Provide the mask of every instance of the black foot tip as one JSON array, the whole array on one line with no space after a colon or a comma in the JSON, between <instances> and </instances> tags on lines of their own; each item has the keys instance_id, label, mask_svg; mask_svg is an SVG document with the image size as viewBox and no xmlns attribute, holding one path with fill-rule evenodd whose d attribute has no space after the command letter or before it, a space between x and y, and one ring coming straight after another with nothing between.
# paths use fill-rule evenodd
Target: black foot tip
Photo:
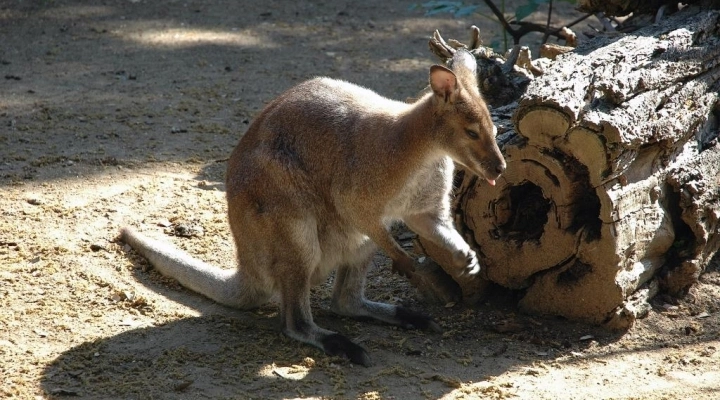
<instances>
[{"instance_id":1,"label":"black foot tip","mask_svg":"<svg viewBox=\"0 0 720 400\"><path fill-rule=\"evenodd\" d=\"M425 314L403 307L399 306L396 312L396 316L402 326L410 327L419 329L430 330L437 332L441 332L442 330L438 324L433 319L433 318Z\"/></svg>"},{"instance_id":2,"label":"black foot tip","mask_svg":"<svg viewBox=\"0 0 720 400\"><path fill-rule=\"evenodd\" d=\"M371 366L371 360L364 348L356 344L349 339L337 333L327 336L322 340L323 348L327 354L335 356L345 356L353 363L367 367Z\"/></svg>"}]
</instances>

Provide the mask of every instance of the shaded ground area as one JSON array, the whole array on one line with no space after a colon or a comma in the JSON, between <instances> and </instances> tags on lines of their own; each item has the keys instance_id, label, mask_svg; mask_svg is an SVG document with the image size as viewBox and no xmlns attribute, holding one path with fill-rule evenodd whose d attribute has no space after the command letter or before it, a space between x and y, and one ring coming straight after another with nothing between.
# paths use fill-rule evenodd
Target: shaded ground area
<instances>
[{"instance_id":1,"label":"shaded ground area","mask_svg":"<svg viewBox=\"0 0 720 400\"><path fill-rule=\"evenodd\" d=\"M409 8L412 2L348 2L119 1L89 2L59 1L0 1L0 387L0 397L45 398L80 395L89 398L286 398L290 397L403 398L717 398L720 379L719 320L720 271L713 265L686 299L658 298L650 316L623 335L556 319L519 315L513 310L514 294L500 291L478 309L422 303L409 283L389 273L389 263L379 254L368 281L368 297L424 309L436 316L445 333L434 334L335 317L327 310L330 282L312 293L318 324L347 334L369 348L375 366L362 369L281 336L277 329L277 308L272 303L252 313L220 307L161 277L115 239L119 225L130 224L218 265L233 266L233 250L226 225L223 186L225 158L264 103L295 83L320 74L356 82L395 99L410 98L425 86L428 66L435 61L427 49L427 37L437 28L447 37L466 39L470 23L480 24L488 43L497 27L482 20L427 18ZM196 237L173 236L176 225L195 227Z\"/></svg>"}]
</instances>

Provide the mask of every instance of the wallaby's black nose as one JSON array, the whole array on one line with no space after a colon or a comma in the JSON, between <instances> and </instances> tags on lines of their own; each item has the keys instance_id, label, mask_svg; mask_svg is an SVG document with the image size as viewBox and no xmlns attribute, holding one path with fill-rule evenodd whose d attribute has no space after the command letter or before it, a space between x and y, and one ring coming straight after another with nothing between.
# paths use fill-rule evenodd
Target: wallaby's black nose
<instances>
[{"instance_id":1,"label":"wallaby's black nose","mask_svg":"<svg viewBox=\"0 0 720 400\"><path fill-rule=\"evenodd\" d=\"M500 164L498 164L495 169L495 171L499 174L503 174L506 169L506 164L504 163Z\"/></svg>"}]
</instances>

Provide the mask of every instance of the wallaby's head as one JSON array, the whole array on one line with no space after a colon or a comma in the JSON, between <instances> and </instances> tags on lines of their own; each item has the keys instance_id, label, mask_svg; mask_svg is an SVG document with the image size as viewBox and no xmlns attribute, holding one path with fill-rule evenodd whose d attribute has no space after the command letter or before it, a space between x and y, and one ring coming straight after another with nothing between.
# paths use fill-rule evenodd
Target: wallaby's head
<instances>
[{"instance_id":1,"label":"wallaby's head","mask_svg":"<svg viewBox=\"0 0 720 400\"><path fill-rule=\"evenodd\" d=\"M457 49L449 63L451 69L438 65L432 66L430 70L430 85L434 93L433 102L436 123L434 129L445 150L454 160L493 185L495 181L506 168L506 164L495 140L496 130L487 107L479 91L476 75L477 64L474 56L464 49Z\"/></svg>"}]
</instances>

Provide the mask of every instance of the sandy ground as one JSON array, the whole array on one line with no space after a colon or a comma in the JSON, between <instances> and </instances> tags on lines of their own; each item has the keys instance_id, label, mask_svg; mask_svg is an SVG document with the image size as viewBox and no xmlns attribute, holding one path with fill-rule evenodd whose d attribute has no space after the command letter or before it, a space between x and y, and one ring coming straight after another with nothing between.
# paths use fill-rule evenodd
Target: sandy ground
<instances>
[{"instance_id":1,"label":"sandy ground","mask_svg":"<svg viewBox=\"0 0 720 400\"><path fill-rule=\"evenodd\" d=\"M115 238L120 225L129 224L214 264L233 267L233 249L226 224L223 185L226 158L257 112L268 101L292 84L320 74L356 82L397 100L413 96L425 86L428 66L435 62L427 48L427 37L438 28L448 37L465 39L471 23L480 24L487 42L498 39L497 27L482 19L427 18L410 9L411 1L244 2L226 1L5 1L0 3L0 398L49 398L75 396L90 398L285 398L304 397L382 399L428 398L627 399L714 399L720 397L719 266L711 266L685 299L658 298L650 315L623 334L549 317L520 315L512 308L518 294L501 291L475 310L458 305L423 304L407 281L390 274L387 260L379 254L368 280L368 297L403 304L432 313L445 331L441 334L404 330L378 323L339 318L327 311L330 282L313 291L314 316L320 325L347 334L368 348L375 366L358 367L282 336L277 329L277 308L273 303L249 313L219 306L161 277ZM202 234L188 238L171 235L178 224L198 227Z\"/></svg>"}]
</instances>

